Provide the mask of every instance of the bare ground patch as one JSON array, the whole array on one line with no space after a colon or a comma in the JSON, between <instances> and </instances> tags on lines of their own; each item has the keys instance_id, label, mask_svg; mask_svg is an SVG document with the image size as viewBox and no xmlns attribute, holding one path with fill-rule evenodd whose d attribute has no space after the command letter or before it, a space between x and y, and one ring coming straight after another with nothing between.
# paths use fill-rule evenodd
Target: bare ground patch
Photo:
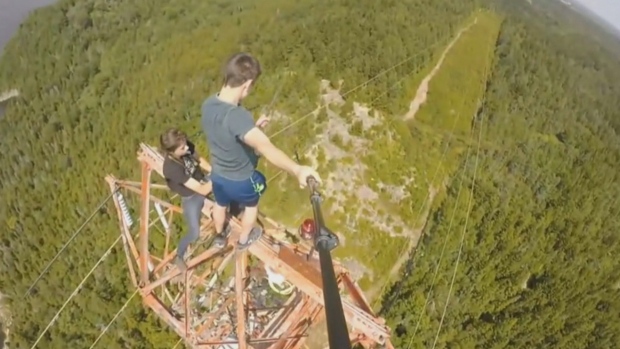
<instances>
[{"instance_id":1,"label":"bare ground patch","mask_svg":"<svg viewBox=\"0 0 620 349\"><path fill-rule=\"evenodd\" d=\"M337 90L331 89L329 82L324 80L321 85L322 93L322 100L326 105L327 118L323 133L317 136L317 144L304 155L317 167L319 158L323 158L327 162L332 161L337 162L337 166L331 166L329 173L322 173L324 183L323 188L326 198L326 208L330 214L338 213L345 218L341 225L341 233L342 244L346 246L345 235L350 236L360 230L359 222L363 220L368 223L377 231L384 233L388 237L405 237L409 239L418 234L417 230L411 228L411 223L403 221L401 217L393 214L383 208L385 201L397 204L410 196L408 187L415 185L415 168L403 174L401 183L384 183L368 175L367 166L362 159L375 150L373 140L353 135L350 131L351 125L350 119L340 115L333 109L345 103ZM385 120L381 114L359 103L353 103L352 119L360 121L365 132L374 128L381 134L378 138L392 137L391 130L381 128ZM371 268L361 261L350 258L348 264L355 269L357 279L365 276L372 280L376 278ZM370 184L371 180L383 193L378 193ZM348 243L364 244L363 240Z\"/></svg>"}]
</instances>

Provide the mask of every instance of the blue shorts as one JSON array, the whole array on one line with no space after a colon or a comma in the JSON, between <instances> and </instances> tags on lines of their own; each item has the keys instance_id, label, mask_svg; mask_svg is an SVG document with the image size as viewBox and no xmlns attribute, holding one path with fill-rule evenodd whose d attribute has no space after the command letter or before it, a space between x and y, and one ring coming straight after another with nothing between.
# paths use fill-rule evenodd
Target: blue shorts
<instances>
[{"instance_id":1,"label":"blue shorts","mask_svg":"<svg viewBox=\"0 0 620 349\"><path fill-rule=\"evenodd\" d=\"M216 203L220 206L228 206L233 202L245 207L253 207L257 206L261 195L264 193L267 187L265 175L258 171L254 171L250 178L243 180L231 180L215 174L211 174L212 188Z\"/></svg>"}]
</instances>

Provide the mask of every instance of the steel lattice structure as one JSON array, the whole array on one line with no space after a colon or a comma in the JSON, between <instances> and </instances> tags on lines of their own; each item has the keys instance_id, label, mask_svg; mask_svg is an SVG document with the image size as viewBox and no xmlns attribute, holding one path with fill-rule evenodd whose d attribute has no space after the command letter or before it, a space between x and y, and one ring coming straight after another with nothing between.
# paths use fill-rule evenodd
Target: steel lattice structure
<instances>
[{"instance_id":1,"label":"steel lattice structure","mask_svg":"<svg viewBox=\"0 0 620 349\"><path fill-rule=\"evenodd\" d=\"M153 171L162 176L163 157L148 145L141 144L138 157L142 167L141 182L119 180L110 174L106 179L113 193L128 266L132 282L142 296L144 304L150 308L192 348L289 349L301 348L311 326L324 318L321 274L317 253L303 242L294 245L286 236L291 234L282 225L261 214L259 220L265 231L262 238L243 253L235 252L234 248L239 234L239 220L235 217L231 218L232 233L225 248L208 247L214 233L210 213L213 203L210 199L205 200L200 241L192 245L187 273L183 273L171 263L176 253L170 246L171 221L182 212L182 208L153 195L152 191L168 191L167 187L150 181ZM357 284L341 264L334 262L351 340L367 348L394 348L390 342L390 331L383 319L376 317ZM139 195L139 223L135 224L126 195ZM153 208L157 213L157 218L149 221Z\"/></svg>"}]
</instances>

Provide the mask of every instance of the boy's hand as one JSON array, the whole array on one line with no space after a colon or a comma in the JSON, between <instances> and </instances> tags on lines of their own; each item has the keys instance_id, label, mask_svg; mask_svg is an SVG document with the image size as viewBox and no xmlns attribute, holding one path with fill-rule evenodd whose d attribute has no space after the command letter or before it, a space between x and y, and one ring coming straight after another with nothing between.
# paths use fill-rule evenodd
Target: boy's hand
<instances>
[{"instance_id":1,"label":"boy's hand","mask_svg":"<svg viewBox=\"0 0 620 349\"><path fill-rule=\"evenodd\" d=\"M270 118L266 115L264 114L259 117L255 124L258 128L263 129L265 128L270 121Z\"/></svg>"},{"instance_id":2,"label":"boy's hand","mask_svg":"<svg viewBox=\"0 0 620 349\"><path fill-rule=\"evenodd\" d=\"M309 177L313 177L316 181L318 184L322 184L322 181L319 175L312 167L306 166L300 166L296 169L295 173L295 177L296 176L299 182L300 188L306 188Z\"/></svg>"}]
</instances>

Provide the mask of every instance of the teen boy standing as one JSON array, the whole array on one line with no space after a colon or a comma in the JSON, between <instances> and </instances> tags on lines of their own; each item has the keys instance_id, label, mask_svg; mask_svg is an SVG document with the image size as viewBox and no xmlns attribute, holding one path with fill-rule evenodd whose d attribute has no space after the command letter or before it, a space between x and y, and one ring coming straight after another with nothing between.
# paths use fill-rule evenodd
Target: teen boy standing
<instances>
[{"instance_id":1,"label":"teen boy standing","mask_svg":"<svg viewBox=\"0 0 620 349\"><path fill-rule=\"evenodd\" d=\"M260 63L253 57L245 53L239 53L232 56L227 62L224 68L224 84L219 93L209 97L202 105L202 128L209 146L212 168L211 179L216 203L213 210L213 216L216 233L221 234L224 229L227 207L232 203L237 203L245 208L242 219L242 229L237 248L243 251L262 236L262 229L254 226L257 219L259 198L266 189L265 176L257 170L258 153L275 166L295 176L298 180L301 187L305 187L309 177L314 177L320 184L321 180L316 171L310 167L299 165L274 145L261 129L270 120L263 116L255 123L251 113L239 104L248 94L261 73Z\"/></svg>"}]
</instances>

